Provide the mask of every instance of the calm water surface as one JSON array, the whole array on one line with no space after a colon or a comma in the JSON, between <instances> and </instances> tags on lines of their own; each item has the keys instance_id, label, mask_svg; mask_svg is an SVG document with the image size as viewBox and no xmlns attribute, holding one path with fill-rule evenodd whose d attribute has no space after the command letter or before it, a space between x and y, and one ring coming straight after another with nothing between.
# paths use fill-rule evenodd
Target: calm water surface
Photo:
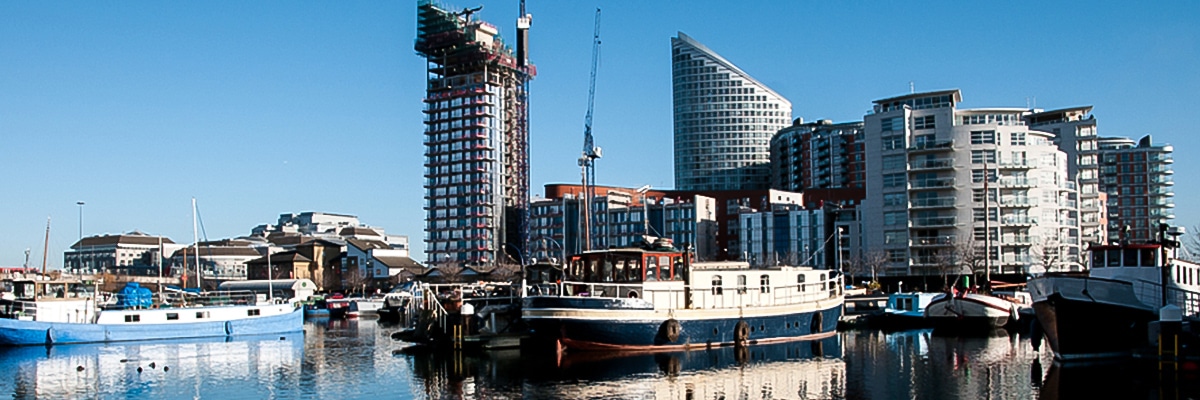
<instances>
[{"instance_id":1,"label":"calm water surface","mask_svg":"<svg viewBox=\"0 0 1200 400\"><path fill-rule=\"evenodd\" d=\"M1048 352L1035 352L1027 338L1014 335L974 338L939 337L926 330L901 332L851 331L820 341L641 355L586 353L562 357L509 351L432 354L409 349L389 336L397 328L368 320L308 322L303 334L223 340L9 348L0 349L0 393L19 398L291 399L296 398L345 399L405 398L532 399L1028 399L1089 398L1195 398L1200 392L1196 373L1181 373L1180 384L1162 386L1155 366L1119 364L1068 368L1054 365Z\"/></svg>"}]
</instances>

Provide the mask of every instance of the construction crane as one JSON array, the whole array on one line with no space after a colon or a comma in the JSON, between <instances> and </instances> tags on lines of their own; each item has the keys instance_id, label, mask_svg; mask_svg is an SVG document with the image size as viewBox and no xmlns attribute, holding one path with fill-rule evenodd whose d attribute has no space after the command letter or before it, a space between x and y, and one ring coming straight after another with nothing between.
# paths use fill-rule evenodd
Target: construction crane
<instances>
[{"instance_id":1,"label":"construction crane","mask_svg":"<svg viewBox=\"0 0 1200 400\"><path fill-rule=\"evenodd\" d=\"M582 251L590 250L591 244L592 214L591 210L592 200L595 196L595 172L594 168L595 160L602 157L601 148L593 145L592 126L595 87L600 46L600 32L601 10L597 7L595 18L588 100L584 131L584 141L582 154L578 161L582 171L583 188L581 209L582 213L581 223L582 243Z\"/></svg>"}]
</instances>

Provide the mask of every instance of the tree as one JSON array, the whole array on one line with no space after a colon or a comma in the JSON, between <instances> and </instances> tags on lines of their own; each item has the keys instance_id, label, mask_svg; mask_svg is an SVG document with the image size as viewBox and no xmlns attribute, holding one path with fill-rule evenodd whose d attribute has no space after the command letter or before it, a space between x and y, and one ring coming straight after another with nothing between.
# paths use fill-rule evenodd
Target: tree
<instances>
[{"instance_id":1,"label":"tree","mask_svg":"<svg viewBox=\"0 0 1200 400\"><path fill-rule=\"evenodd\" d=\"M846 273L851 278L849 282L853 282L853 276L858 275L869 275L871 279L870 284L871 287L878 287L878 275L886 265L888 261L887 253L879 249L857 254L848 259Z\"/></svg>"},{"instance_id":2,"label":"tree","mask_svg":"<svg viewBox=\"0 0 1200 400\"><path fill-rule=\"evenodd\" d=\"M1042 239L1042 241L1031 248L1032 255L1036 257L1039 264L1048 272L1062 269L1058 267L1066 261L1063 255L1063 246L1056 237L1048 236Z\"/></svg>"},{"instance_id":3,"label":"tree","mask_svg":"<svg viewBox=\"0 0 1200 400\"><path fill-rule=\"evenodd\" d=\"M344 286L342 289L346 291L353 291L356 289L362 289L369 285L372 280L369 274L364 273L365 269L360 267L358 268L352 267L347 269L343 275Z\"/></svg>"},{"instance_id":4,"label":"tree","mask_svg":"<svg viewBox=\"0 0 1200 400\"><path fill-rule=\"evenodd\" d=\"M1187 260L1195 262L1200 262L1200 224L1193 227L1192 232L1185 235L1181 241L1181 245L1184 251L1182 252L1181 257Z\"/></svg>"},{"instance_id":5,"label":"tree","mask_svg":"<svg viewBox=\"0 0 1200 400\"><path fill-rule=\"evenodd\" d=\"M973 236L968 236L955 242L953 250L955 254L957 263L961 270L969 271L977 282L986 281L989 266L987 258L990 256L987 251L986 244L976 241ZM982 286L986 288L990 287L990 282L982 282Z\"/></svg>"}]
</instances>

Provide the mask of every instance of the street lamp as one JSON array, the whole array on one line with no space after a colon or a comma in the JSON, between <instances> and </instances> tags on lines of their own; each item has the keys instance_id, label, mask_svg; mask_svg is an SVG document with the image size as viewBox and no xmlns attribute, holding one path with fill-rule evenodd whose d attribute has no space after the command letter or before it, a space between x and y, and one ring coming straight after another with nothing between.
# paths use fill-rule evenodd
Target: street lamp
<instances>
[{"instance_id":1,"label":"street lamp","mask_svg":"<svg viewBox=\"0 0 1200 400\"><path fill-rule=\"evenodd\" d=\"M79 209L79 236L80 242L82 239L82 229L83 207L86 203L82 201L77 201L77 205Z\"/></svg>"}]
</instances>

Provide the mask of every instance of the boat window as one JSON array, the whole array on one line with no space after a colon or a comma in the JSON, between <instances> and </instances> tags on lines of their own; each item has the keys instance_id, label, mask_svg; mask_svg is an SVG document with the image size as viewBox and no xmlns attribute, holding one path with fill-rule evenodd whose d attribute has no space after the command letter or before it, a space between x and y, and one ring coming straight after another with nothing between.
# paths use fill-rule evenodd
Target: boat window
<instances>
[{"instance_id":1,"label":"boat window","mask_svg":"<svg viewBox=\"0 0 1200 400\"><path fill-rule=\"evenodd\" d=\"M685 279L683 275L684 272L683 267L683 259L680 255L671 257L673 268L673 280L681 280Z\"/></svg>"},{"instance_id":2,"label":"boat window","mask_svg":"<svg viewBox=\"0 0 1200 400\"><path fill-rule=\"evenodd\" d=\"M1113 267L1120 266L1121 258L1121 254L1119 249L1110 249L1112 250L1107 250L1106 255L1108 266Z\"/></svg>"},{"instance_id":3,"label":"boat window","mask_svg":"<svg viewBox=\"0 0 1200 400\"><path fill-rule=\"evenodd\" d=\"M805 285L806 277L804 274L800 274L798 275L797 276L797 284L798 290L802 292L805 291Z\"/></svg>"},{"instance_id":4,"label":"boat window","mask_svg":"<svg viewBox=\"0 0 1200 400\"><path fill-rule=\"evenodd\" d=\"M166 315L166 319L169 320L178 320L179 318L179 314L177 313L167 313Z\"/></svg>"},{"instance_id":5,"label":"boat window","mask_svg":"<svg viewBox=\"0 0 1200 400\"><path fill-rule=\"evenodd\" d=\"M629 266L628 270L630 281L641 281L642 277L642 273L641 263L639 258L632 258L628 260Z\"/></svg>"},{"instance_id":6,"label":"boat window","mask_svg":"<svg viewBox=\"0 0 1200 400\"><path fill-rule=\"evenodd\" d=\"M646 274L645 281L654 281L658 280L658 261L657 257L653 256L647 256L646 259Z\"/></svg>"},{"instance_id":7,"label":"boat window","mask_svg":"<svg viewBox=\"0 0 1200 400\"><path fill-rule=\"evenodd\" d=\"M201 319L208 318L209 316L209 312L205 311L199 311L197 312L196 313L196 317L197 319Z\"/></svg>"},{"instance_id":8,"label":"boat window","mask_svg":"<svg viewBox=\"0 0 1200 400\"><path fill-rule=\"evenodd\" d=\"M614 282L614 269L611 260L606 259L601 261L601 268L599 271L599 277L598 281L607 282Z\"/></svg>"},{"instance_id":9,"label":"boat window","mask_svg":"<svg viewBox=\"0 0 1200 400\"><path fill-rule=\"evenodd\" d=\"M1141 266L1148 267L1152 267L1156 266L1156 262L1155 258L1156 254L1156 249L1141 249Z\"/></svg>"},{"instance_id":10,"label":"boat window","mask_svg":"<svg viewBox=\"0 0 1200 400\"><path fill-rule=\"evenodd\" d=\"M129 314L124 316L125 323L126 322L140 322L140 315L138 314Z\"/></svg>"},{"instance_id":11,"label":"boat window","mask_svg":"<svg viewBox=\"0 0 1200 400\"><path fill-rule=\"evenodd\" d=\"M670 262L670 258L667 256L660 256L658 257L660 268L660 273L659 277L663 280L669 280L673 279L673 271L669 271Z\"/></svg>"},{"instance_id":12,"label":"boat window","mask_svg":"<svg viewBox=\"0 0 1200 400\"><path fill-rule=\"evenodd\" d=\"M765 274L760 276L760 287L761 293L770 293L770 279L769 275Z\"/></svg>"},{"instance_id":13,"label":"boat window","mask_svg":"<svg viewBox=\"0 0 1200 400\"><path fill-rule=\"evenodd\" d=\"M579 258L574 258L571 262L569 267L567 271L567 278L570 280L582 280L583 276L583 260Z\"/></svg>"},{"instance_id":14,"label":"boat window","mask_svg":"<svg viewBox=\"0 0 1200 400\"><path fill-rule=\"evenodd\" d=\"M745 294L747 291L747 279L745 275L738 275L737 280L737 288L738 294Z\"/></svg>"},{"instance_id":15,"label":"boat window","mask_svg":"<svg viewBox=\"0 0 1200 400\"><path fill-rule=\"evenodd\" d=\"M256 316L260 315L260 310L258 309L248 309L247 311L247 315L250 316Z\"/></svg>"},{"instance_id":16,"label":"boat window","mask_svg":"<svg viewBox=\"0 0 1200 400\"><path fill-rule=\"evenodd\" d=\"M722 279L721 275L714 275L712 279L712 295L723 295Z\"/></svg>"},{"instance_id":17,"label":"boat window","mask_svg":"<svg viewBox=\"0 0 1200 400\"><path fill-rule=\"evenodd\" d=\"M1124 256L1122 261L1122 265L1128 267L1133 267L1138 265L1138 253L1137 249L1125 249L1123 253Z\"/></svg>"},{"instance_id":18,"label":"boat window","mask_svg":"<svg viewBox=\"0 0 1200 400\"><path fill-rule=\"evenodd\" d=\"M1101 251L1094 251L1091 253L1093 258L1092 261L1092 268L1102 268L1106 266L1105 257L1105 252Z\"/></svg>"}]
</instances>

